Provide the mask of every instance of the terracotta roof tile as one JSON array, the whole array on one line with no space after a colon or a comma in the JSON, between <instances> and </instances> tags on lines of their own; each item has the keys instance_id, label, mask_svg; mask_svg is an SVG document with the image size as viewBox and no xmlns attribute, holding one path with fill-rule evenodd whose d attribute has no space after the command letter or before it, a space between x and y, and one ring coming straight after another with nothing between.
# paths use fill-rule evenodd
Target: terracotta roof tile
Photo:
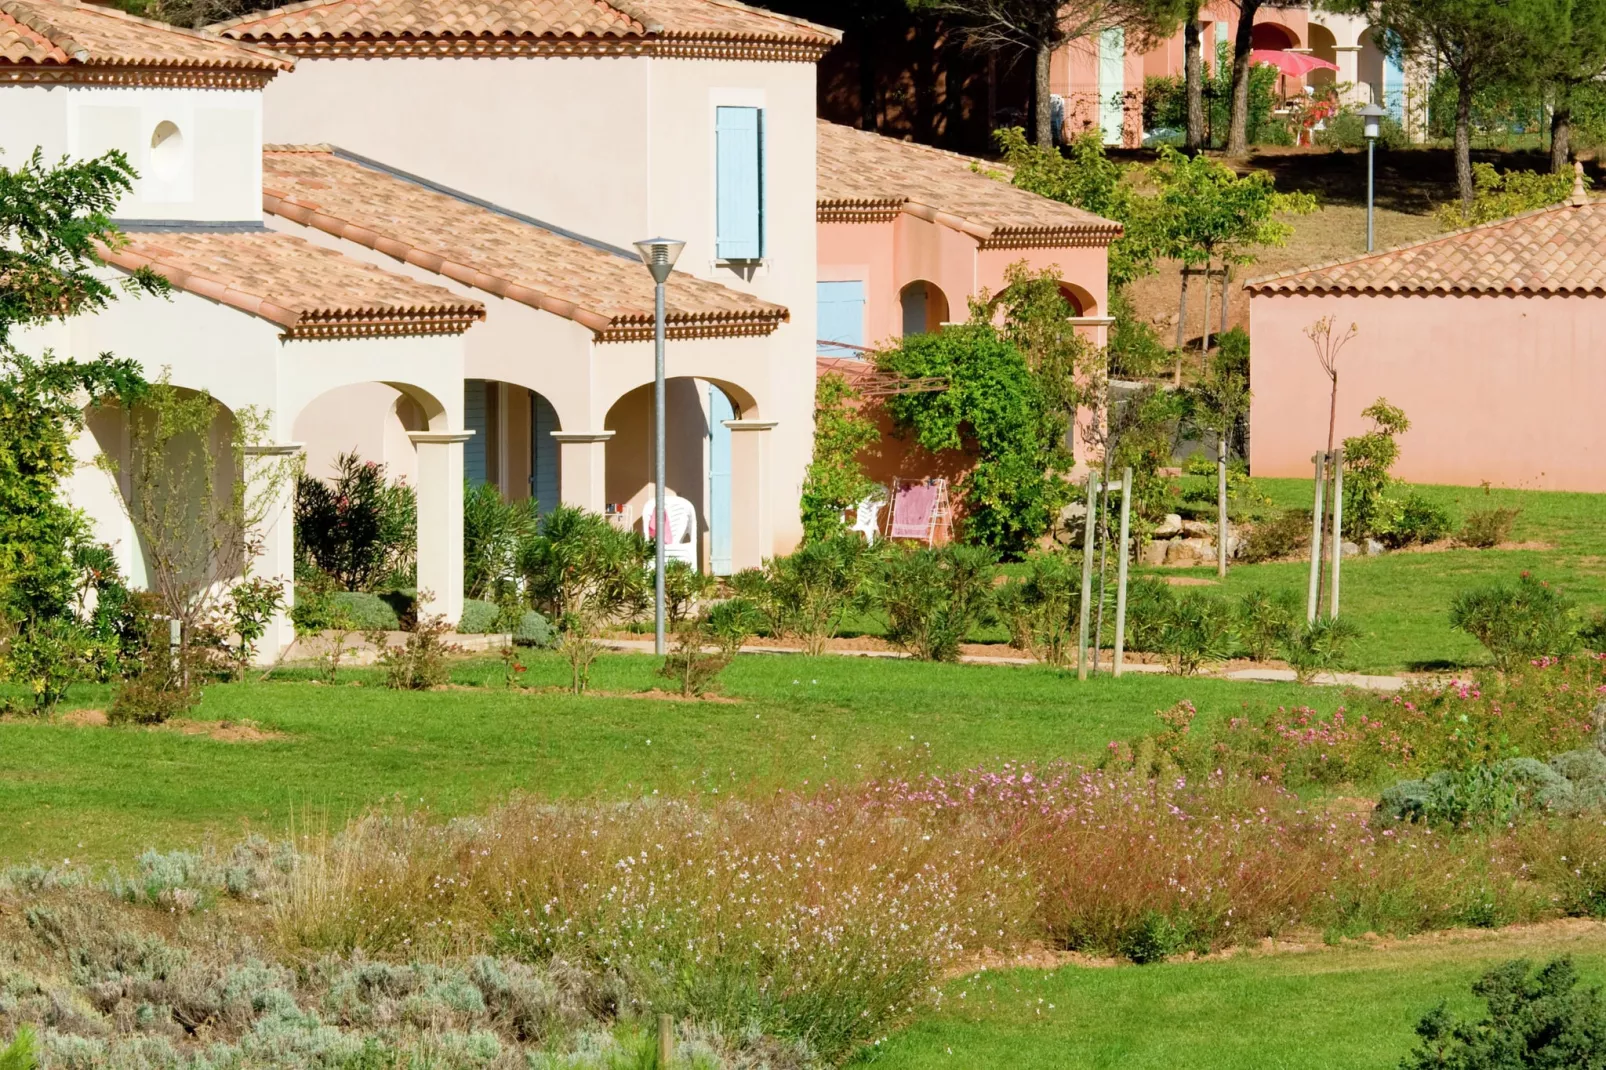
<instances>
[{"instance_id":1,"label":"terracotta roof tile","mask_svg":"<svg viewBox=\"0 0 1606 1070\"><path fill-rule=\"evenodd\" d=\"M578 321L604 341L651 337L654 298L651 277L634 255L538 225L535 221L462 198L321 146L303 148L271 147L264 154L264 206L267 212L363 245L482 290ZM767 334L790 316L786 308L677 271L667 284L668 328L677 337Z\"/></svg>"},{"instance_id":2,"label":"terracotta roof tile","mask_svg":"<svg viewBox=\"0 0 1606 1070\"><path fill-rule=\"evenodd\" d=\"M1360 257L1306 267L1247 281L1246 290L1267 293L1481 294L1492 293L1560 295L1606 293L1606 202L1591 202L1546 209L1458 231Z\"/></svg>"},{"instance_id":3,"label":"terracotta roof tile","mask_svg":"<svg viewBox=\"0 0 1606 1070\"><path fill-rule=\"evenodd\" d=\"M264 12L257 12L216 24L213 29L230 37L303 54L442 53L459 54L465 51L649 52L669 54L738 56L746 52L812 61L840 39L838 31L729 0L308 0Z\"/></svg>"},{"instance_id":4,"label":"terracotta roof tile","mask_svg":"<svg viewBox=\"0 0 1606 1070\"><path fill-rule=\"evenodd\" d=\"M821 222L874 221L907 212L976 236L984 247L1028 247L1107 243L1121 234L1121 224L1020 189L980 171L997 168L984 161L820 120L818 124L817 211Z\"/></svg>"},{"instance_id":5,"label":"terracotta roof tile","mask_svg":"<svg viewBox=\"0 0 1606 1070\"><path fill-rule=\"evenodd\" d=\"M126 245L100 252L107 263L131 271L148 265L178 288L226 304L281 325L289 338L346 337L460 333L484 316L484 306L441 287L417 282L292 236L268 231L226 232L162 232L128 233Z\"/></svg>"},{"instance_id":6,"label":"terracotta roof tile","mask_svg":"<svg viewBox=\"0 0 1606 1070\"><path fill-rule=\"evenodd\" d=\"M208 34L141 19L112 9L71 0L0 0L0 79L15 80L27 72L84 70L110 68L145 68L169 71L225 70L269 75L294 65L281 55Z\"/></svg>"}]
</instances>

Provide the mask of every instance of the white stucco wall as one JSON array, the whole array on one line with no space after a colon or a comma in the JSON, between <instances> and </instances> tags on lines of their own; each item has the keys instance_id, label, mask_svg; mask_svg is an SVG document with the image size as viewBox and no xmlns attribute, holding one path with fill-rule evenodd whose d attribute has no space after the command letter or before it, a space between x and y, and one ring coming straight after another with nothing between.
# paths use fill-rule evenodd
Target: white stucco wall
<instances>
[{"instance_id":1,"label":"white stucco wall","mask_svg":"<svg viewBox=\"0 0 1606 1070\"><path fill-rule=\"evenodd\" d=\"M304 59L265 90L265 139L270 143L326 142L570 230L626 247L636 239L664 235L687 241L679 268L788 307L793 318L769 337L731 340L741 353L739 386L765 399L758 417L777 421L768 465L777 550L788 550L799 534L796 506L812 443L815 329L815 67L805 63L626 58L468 58ZM715 261L714 110L724 104L765 108L767 256L749 278ZM529 322L521 313L501 317L499 302L477 293L490 307L489 322L470 333L470 375L518 383L548 394L567 430L596 429L613 399L592 394L589 429L572 423L572 406L538 382L490 369L491 352L505 353L498 318ZM542 326L523 350L545 349L547 336L574 332L575 324ZM600 348L600 367L633 347L612 345ZM723 373L695 367L688 374L722 379ZM568 340L552 337L557 350L571 353Z\"/></svg>"},{"instance_id":2,"label":"white stucco wall","mask_svg":"<svg viewBox=\"0 0 1606 1070\"><path fill-rule=\"evenodd\" d=\"M260 91L223 89L21 85L0 87L0 162L15 168L38 146L49 163L66 156L90 158L116 148L124 152L140 177L135 189L115 210L118 218L200 221L242 221L261 217L261 174L260 159L262 100Z\"/></svg>"}]
</instances>

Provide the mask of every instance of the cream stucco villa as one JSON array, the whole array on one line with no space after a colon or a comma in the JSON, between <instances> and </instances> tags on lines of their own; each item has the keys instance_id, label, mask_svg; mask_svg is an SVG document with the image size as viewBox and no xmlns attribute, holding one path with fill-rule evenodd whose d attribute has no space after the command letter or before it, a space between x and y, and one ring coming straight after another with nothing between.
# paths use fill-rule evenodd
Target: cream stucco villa
<instances>
[{"instance_id":1,"label":"cream stucco villa","mask_svg":"<svg viewBox=\"0 0 1606 1070\"><path fill-rule=\"evenodd\" d=\"M48 159L123 150L142 177L116 215L131 241L108 257L109 271L151 266L174 283L172 299L132 299L26 336L23 345L72 355L110 350L226 404L271 413L269 453L302 453L315 476L345 450L385 464L419 488L419 585L452 620L461 610L461 502L464 483L492 482L508 495L640 518L651 487L652 284L631 243L663 235L687 242L668 288L668 485L697 506L701 566L725 574L791 549L801 535L797 504L810 453L817 349L844 329L865 344L937 326L1017 259L1058 267L1090 331L1102 336L1105 250L1115 225L1015 190L953 156L816 123L816 60L839 39L835 31L726 0L515 0L489 7L462 0L310 0L190 33L75 0L0 0L0 145L9 163L40 149ZM130 489L87 464L70 489L137 582L145 566L118 499ZM271 519L256 572L291 582L293 528L284 510ZM126 454L128 433L119 414L97 412L80 454ZM270 657L294 637L282 618L261 646ZM842 296L859 283L851 326Z\"/></svg>"}]
</instances>

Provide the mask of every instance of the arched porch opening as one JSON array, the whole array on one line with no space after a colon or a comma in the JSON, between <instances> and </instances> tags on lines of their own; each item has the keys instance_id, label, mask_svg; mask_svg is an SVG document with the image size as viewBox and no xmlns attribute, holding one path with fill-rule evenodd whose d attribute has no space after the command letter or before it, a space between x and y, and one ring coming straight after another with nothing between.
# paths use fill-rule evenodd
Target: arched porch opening
<instances>
[{"instance_id":1,"label":"arched porch opening","mask_svg":"<svg viewBox=\"0 0 1606 1070\"><path fill-rule=\"evenodd\" d=\"M1300 47L1298 35L1290 28L1279 23L1271 22L1258 22L1252 28L1251 38L1253 49L1285 50Z\"/></svg>"},{"instance_id":2,"label":"arched porch opening","mask_svg":"<svg viewBox=\"0 0 1606 1070\"><path fill-rule=\"evenodd\" d=\"M768 430L768 426L750 418L755 409L744 392L725 382L691 377L671 377L665 383L665 462L667 491L692 503L698 521L694 537L700 569L724 576L756 563L750 546L757 546L757 513L763 509L762 437L747 432ZM648 383L631 390L613 402L605 418L605 511L645 534L645 511L655 489L655 439L653 385Z\"/></svg>"},{"instance_id":3,"label":"arched porch opening","mask_svg":"<svg viewBox=\"0 0 1606 1070\"><path fill-rule=\"evenodd\" d=\"M902 336L937 332L950 318L949 301L940 287L926 280L918 280L905 285L900 292L900 300Z\"/></svg>"},{"instance_id":4,"label":"arched porch opening","mask_svg":"<svg viewBox=\"0 0 1606 1070\"><path fill-rule=\"evenodd\" d=\"M1337 49L1337 38L1330 29L1317 23L1311 23L1308 28L1310 52L1315 57L1339 66L1339 55ZM1334 85L1338 77L1338 73L1332 70L1318 69L1310 72L1306 78L1307 83L1319 89Z\"/></svg>"},{"instance_id":5,"label":"arched porch opening","mask_svg":"<svg viewBox=\"0 0 1606 1070\"><path fill-rule=\"evenodd\" d=\"M465 477L471 487L490 482L509 500L535 499L543 516L562 502L561 446L553 433L563 431L555 406L542 394L521 385L493 380L469 379L464 382L464 427L477 433L465 445Z\"/></svg>"}]
</instances>

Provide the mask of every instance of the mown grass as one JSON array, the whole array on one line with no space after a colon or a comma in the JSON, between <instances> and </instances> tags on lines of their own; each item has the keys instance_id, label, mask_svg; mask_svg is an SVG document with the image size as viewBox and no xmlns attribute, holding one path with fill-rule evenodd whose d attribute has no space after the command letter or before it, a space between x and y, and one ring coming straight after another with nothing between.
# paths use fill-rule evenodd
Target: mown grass
<instances>
[{"instance_id":1,"label":"mown grass","mask_svg":"<svg viewBox=\"0 0 1606 1070\"><path fill-rule=\"evenodd\" d=\"M1482 1014L1468 987L1487 968L1516 957L1540 962L1559 954L1572 954L1588 984L1606 982L1606 927L1581 923L1510 930L1475 940L1424 940L1386 949L1362 947L1153 965L999 971L970 976L949 985L944 1009L924 1017L863 1055L860 1064L883 1070L942 1067L1009 1067L1013 1070L1170 1070L1181 1066L1194 1070L1383 1070L1395 1067L1414 1045L1414 1024L1443 998L1457 1012Z\"/></svg>"},{"instance_id":2,"label":"mown grass","mask_svg":"<svg viewBox=\"0 0 1606 1070\"><path fill-rule=\"evenodd\" d=\"M1494 508L1520 508L1511 541L1546 544L1546 549L1512 550L1452 550L1428 553L1401 552L1345 559L1342 575L1341 610L1363 631L1353 650L1354 668L1366 672L1431 671L1487 664L1487 655L1474 639L1449 627L1448 609L1455 594L1470 587L1516 578L1524 570L1559 586L1583 608L1606 607L1606 495L1434 486L1410 488L1448 509L1458 525L1470 512ZM1255 588L1295 591L1303 601L1309 576L1308 563L1234 564L1221 591L1231 597ZM1276 509L1311 506L1311 481L1263 479L1254 483ZM1155 571L1214 579L1214 568Z\"/></svg>"},{"instance_id":3,"label":"mown grass","mask_svg":"<svg viewBox=\"0 0 1606 1070\"><path fill-rule=\"evenodd\" d=\"M848 657L743 656L727 671L725 693L736 702L681 702L625 697L656 686L657 658L614 654L599 660L592 685L603 693L579 698L551 690L567 679L567 665L554 655L536 655L523 679L538 691L507 691L497 660L458 662L452 690L406 693L384 690L371 670L342 674L354 683L330 687L300 679L210 687L195 718L254 722L281 737L259 742L224 742L178 732L7 720L0 729L0 861L44 857L126 859L146 847L189 846L207 837L230 841L248 827L274 836L294 818L338 825L370 805L393 799L451 814L479 809L515 791L553 798L709 791L757 793L829 779L854 780L911 757L921 769L949 769L1002 760L1096 757L1108 742L1150 730L1153 712L1188 697L1211 719L1251 705L1308 702L1326 711L1343 699L1334 691L1216 680L1131 675L1079 683L1073 675L1041 668L926 664ZM109 688L75 688L68 708L105 708Z\"/></svg>"}]
</instances>

